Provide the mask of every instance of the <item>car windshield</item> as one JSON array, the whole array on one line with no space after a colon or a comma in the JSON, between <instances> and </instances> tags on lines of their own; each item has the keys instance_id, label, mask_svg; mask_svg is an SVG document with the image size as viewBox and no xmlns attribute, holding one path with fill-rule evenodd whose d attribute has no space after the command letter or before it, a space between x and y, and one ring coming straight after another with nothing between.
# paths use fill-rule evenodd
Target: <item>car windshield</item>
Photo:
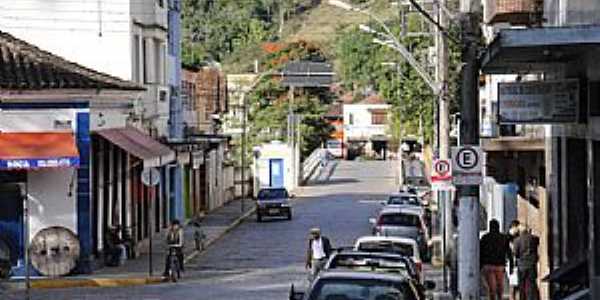
<instances>
[{"instance_id":1,"label":"car windshield","mask_svg":"<svg viewBox=\"0 0 600 300\"><path fill-rule=\"evenodd\" d=\"M258 194L258 199L268 200L269 199L276 199L287 198L288 194L286 190L284 189L263 189L265 190L261 190Z\"/></svg>"},{"instance_id":2,"label":"car windshield","mask_svg":"<svg viewBox=\"0 0 600 300\"><path fill-rule=\"evenodd\" d=\"M404 282L402 283L369 279L321 279L316 285L310 295L309 300L415 300L417 299L413 290L409 284Z\"/></svg>"},{"instance_id":3,"label":"car windshield","mask_svg":"<svg viewBox=\"0 0 600 300\"><path fill-rule=\"evenodd\" d=\"M418 198L415 196L411 196L403 195L401 196L389 196L387 204L390 205L418 205L420 204Z\"/></svg>"},{"instance_id":4,"label":"car windshield","mask_svg":"<svg viewBox=\"0 0 600 300\"><path fill-rule=\"evenodd\" d=\"M392 253L410 257L414 257L414 252L413 245L405 243L394 242L382 241L376 241L374 242L366 242L360 243L357 250L360 251L367 252L388 253Z\"/></svg>"},{"instance_id":5,"label":"car windshield","mask_svg":"<svg viewBox=\"0 0 600 300\"><path fill-rule=\"evenodd\" d=\"M396 226L416 227L420 227L420 220L417 215L398 213L393 213L391 214L384 214L380 216L379 224L383 225Z\"/></svg>"}]
</instances>

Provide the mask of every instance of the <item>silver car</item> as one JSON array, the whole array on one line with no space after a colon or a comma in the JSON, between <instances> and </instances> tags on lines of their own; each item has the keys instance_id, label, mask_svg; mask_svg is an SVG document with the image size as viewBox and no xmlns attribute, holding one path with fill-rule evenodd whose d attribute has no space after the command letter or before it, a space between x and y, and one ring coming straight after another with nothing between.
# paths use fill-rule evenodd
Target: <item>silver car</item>
<instances>
[{"instance_id":1,"label":"silver car","mask_svg":"<svg viewBox=\"0 0 600 300\"><path fill-rule=\"evenodd\" d=\"M376 218L369 220L373 225L373 234L377 236L393 236L414 239L417 243L422 256L427 256L428 244L428 237L426 224L423 218L423 212L421 208L412 206L386 206L381 210Z\"/></svg>"}]
</instances>

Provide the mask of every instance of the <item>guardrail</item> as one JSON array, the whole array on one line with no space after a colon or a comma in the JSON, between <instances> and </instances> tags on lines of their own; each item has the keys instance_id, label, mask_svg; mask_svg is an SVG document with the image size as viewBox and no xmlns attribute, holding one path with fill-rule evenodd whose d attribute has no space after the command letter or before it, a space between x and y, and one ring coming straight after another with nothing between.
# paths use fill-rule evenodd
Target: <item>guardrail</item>
<instances>
[{"instance_id":1,"label":"guardrail","mask_svg":"<svg viewBox=\"0 0 600 300\"><path fill-rule=\"evenodd\" d=\"M322 148L318 148L313 151L304 161L302 164L302 184L306 183L315 173L317 169L321 167L321 161L327 158L328 151Z\"/></svg>"}]
</instances>

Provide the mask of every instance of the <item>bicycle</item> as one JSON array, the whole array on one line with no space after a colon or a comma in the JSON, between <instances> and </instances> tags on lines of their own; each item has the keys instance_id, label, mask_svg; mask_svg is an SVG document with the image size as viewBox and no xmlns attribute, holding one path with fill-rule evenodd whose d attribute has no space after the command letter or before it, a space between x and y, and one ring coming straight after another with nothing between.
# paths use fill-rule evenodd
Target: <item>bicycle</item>
<instances>
[{"instance_id":1,"label":"bicycle","mask_svg":"<svg viewBox=\"0 0 600 300\"><path fill-rule=\"evenodd\" d=\"M168 262L167 279L173 281L171 282L176 282L178 281L176 280L181 278L181 274L180 263L178 257L177 248L174 247L170 247L169 250L168 258Z\"/></svg>"}]
</instances>

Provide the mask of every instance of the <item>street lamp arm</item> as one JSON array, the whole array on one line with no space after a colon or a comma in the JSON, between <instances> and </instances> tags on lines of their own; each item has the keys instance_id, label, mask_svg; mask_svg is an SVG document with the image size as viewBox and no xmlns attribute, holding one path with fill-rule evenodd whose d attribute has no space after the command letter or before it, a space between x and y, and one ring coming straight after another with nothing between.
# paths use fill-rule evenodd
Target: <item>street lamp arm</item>
<instances>
[{"instance_id":1,"label":"street lamp arm","mask_svg":"<svg viewBox=\"0 0 600 300\"><path fill-rule=\"evenodd\" d=\"M388 43L384 41L378 39L374 39L374 42L379 44L393 49L399 52L406 60L417 72L428 85L432 90L435 95L439 94L440 88L431 77L421 66L411 53L402 44L396 43L392 41L394 43Z\"/></svg>"},{"instance_id":2,"label":"street lamp arm","mask_svg":"<svg viewBox=\"0 0 600 300\"><path fill-rule=\"evenodd\" d=\"M430 87L436 96L440 91L439 86L435 82L421 66L410 52L405 46L401 44L399 40L395 36L387 25L378 17L366 10L358 9L343 1L337 0L329 0L329 4L348 10L357 12L365 15L376 21L384 30L386 34L376 32L374 33L380 36L385 36L394 44L392 45L378 39L373 40L377 43L394 49L400 53L417 72ZM360 29L369 28L365 26Z\"/></svg>"}]
</instances>

